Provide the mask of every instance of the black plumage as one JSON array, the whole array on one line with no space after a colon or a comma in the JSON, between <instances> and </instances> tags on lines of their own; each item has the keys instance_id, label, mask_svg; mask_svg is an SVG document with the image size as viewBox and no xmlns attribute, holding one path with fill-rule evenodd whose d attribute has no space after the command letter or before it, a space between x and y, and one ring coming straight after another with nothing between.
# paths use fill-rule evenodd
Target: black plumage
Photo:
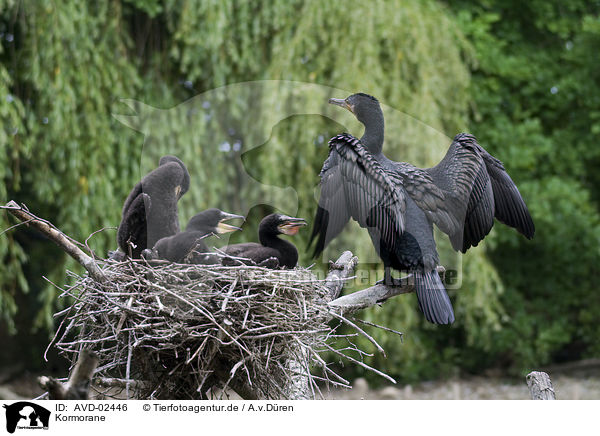
<instances>
[{"instance_id":1,"label":"black plumage","mask_svg":"<svg viewBox=\"0 0 600 436\"><path fill-rule=\"evenodd\" d=\"M174 156L163 156L159 162L159 166L145 176L134 187L125 201L122 212L122 219L117 232L117 242L120 249L133 258L139 258L143 250L154 245L159 239L179 232L177 202L189 189L190 181L189 174L185 165L181 160Z\"/></svg>"},{"instance_id":2,"label":"black plumage","mask_svg":"<svg viewBox=\"0 0 600 436\"><path fill-rule=\"evenodd\" d=\"M330 99L330 103L349 109L366 128L360 140L346 133L333 137L329 142L330 153L321 170L321 194L310 241L315 243L315 256L319 255L330 241L338 235L351 217L367 229L376 250L384 263L386 283L396 284L391 275L391 269L414 273L416 292L420 307L428 320L438 324L449 324L455 320L451 303L436 269L439 260L433 236L432 222L449 236L454 249L464 252L469 248L476 245L490 232L495 218L516 229L528 238L533 238L534 224L520 193L501 162L483 149L472 135L463 133L456 135L446 155L437 166L423 170L407 163L390 161L382 152L384 136L384 118L377 98L359 92L345 99Z\"/></svg>"},{"instance_id":3,"label":"black plumage","mask_svg":"<svg viewBox=\"0 0 600 436\"><path fill-rule=\"evenodd\" d=\"M283 234L290 235L295 235L302 226L306 225L305 219L290 217L285 215L274 213L269 215L262 219L259 227L258 234L260 243L244 243L236 244L224 247L222 251L232 257L223 259L223 264L233 265L239 262L246 264L257 265L275 269L279 267L291 268L295 267L298 261L298 252L295 246L290 242L280 239L279 235Z\"/></svg>"},{"instance_id":4,"label":"black plumage","mask_svg":"<svg viewBox=\"0 0 600 436\"><path fill-rule=\"evenodd\" d=\"M212 208L199 213L192 217L188 223L185 230L174 235L162 238L158 241L151 250L148 249L144 250L143 255L146 259L162 259L177 263L192 263L196 264L217 263L218 257L206 253L209 251L204 241L205 238L214 235L240 230L240 228L226 223L226 221L233 219L245 219L240 215L236 215L224 212L218 209Z\"/></svg>"}]
</instances>

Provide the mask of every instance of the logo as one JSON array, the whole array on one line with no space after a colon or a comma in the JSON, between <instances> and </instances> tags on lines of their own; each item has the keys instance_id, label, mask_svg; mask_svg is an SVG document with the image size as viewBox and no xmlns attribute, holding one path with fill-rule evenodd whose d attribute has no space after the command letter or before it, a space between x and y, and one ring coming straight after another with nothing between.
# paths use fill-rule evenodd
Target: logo
<instances>
[{"instance_id":1,"label":"logo","mask_svg":"<svg viewBox=\"0 0 600 436\"><path fill-rule=\"evenodd\" d=\"M4 405L6 417L6 428L9 433L14 433L16 429L48 429L49 421L51 412L45 408L34 403L23 401L8 405Z\"/></svg>"}]
</instances>

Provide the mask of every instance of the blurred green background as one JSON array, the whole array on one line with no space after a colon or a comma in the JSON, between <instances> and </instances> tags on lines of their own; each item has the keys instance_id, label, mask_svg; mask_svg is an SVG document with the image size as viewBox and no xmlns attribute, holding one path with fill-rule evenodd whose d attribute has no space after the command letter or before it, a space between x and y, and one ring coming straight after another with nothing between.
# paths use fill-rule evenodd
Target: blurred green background
<instances>
[{"instance_id":1,"label":"blurred green background","mask_svg":"<svg viewBox=\"0 0 600 436\"><path fill-rule=\"evenodd\" d=\"M423 166L434 165L442 157L456 132L473 132L484 147L503 162L524 196L537 226L532 242L498 224L482 245L459 258L449 253L446 238L440 238L439 249L444 258L462 265L462 288L451 292L457 322L450 327L428 325L418 310L414 295L404 295L359 316L404 332L404 339L374 331L389 357L375 355L369 363L404 382L482 373L493 368L514 376L546 364L600 356L600 293L596 284L600 258L600 71L600 3L585 1L386 1L196 1L106 0L97 2L0 0L0 202L15 199L81 242L98 229L118 226L122 203L135 182L166 153L179 155L189 166L193 186L180 203L181 224L206 206L250 214L247 230L233 239L254 239L257 221L274 206L286 213L312 219L316 206L314 191L330 137L346 129L359 136L361 128L348 114L326 108L325 99L361 91L375 95L386 106L386 155ZM65 270L82 271L56 247L32 230L21 227L0 234L0 340L3 344L0 365L16 365L35 372L59 364L53 356L47 365L41 357L56 326L52 314L69 302L57 299L58 292L44 277L59 285L69 282ZM326 253L326 260L349 248L361 258L361 269L379 269L365 232L353 226ZM115 246L115 229L106 229L90 238L89 244L100 257ZM313 262L305 249L309 232L305 230L295 237L305 267ZM17 222L1 212L0 232ZM241 86L230 85L257 80L285 80L299 83L258 82ZM346 367L348 378L363 372Z\"/></svg>"}]
</instances>

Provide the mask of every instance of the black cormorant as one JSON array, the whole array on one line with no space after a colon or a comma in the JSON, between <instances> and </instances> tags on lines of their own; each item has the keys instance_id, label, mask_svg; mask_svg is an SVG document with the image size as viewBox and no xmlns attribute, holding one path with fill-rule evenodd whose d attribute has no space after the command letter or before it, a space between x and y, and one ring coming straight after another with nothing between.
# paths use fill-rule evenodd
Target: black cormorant
<instances>
[{"instance_id":1,"label":"black cormorant","mask_svg":"<svg viewBox=\"0 0 600 436\"><path fill-rule=\"evenodd\" d=\"M179 225L177 207L177 201L189 190L190 181L189 174L183 162L175 156L163 156L159 162L159 166L145 176L134 187L125 201L122 212L122 219L117 232L117 240L119 248L134 259L139 258L142 251L148 247L152 247L159 239L179 232Z\"/></svg>"},{"instance_id":2,"label":"black cormorant","mask_svg":"<svg viewBox=\"0 0 600 436\"><path fill-rule=\"evenodd\" d=\"M279 234L294 235L299 231L299 228L306 225L305 219L291 217L281 214L275 213L267 216L261 220L259 227L258 234L260 243L243 243L227 246L221 249L224 253L238 259L227 258L223 259L223 264L232 265L238 260L243 263L248 263L275 269L280 267L293 268L296 266L298 259L298 252L296 248L293 244L278 237ZM248 259L252 262L246 262L241 259Z\"/></svg>"},{"instance_id":3,"label":"black cormorant","mask_svg":"<svg viewBox=\"0 0 600 436\"><path fill-rule=\"evenodd\" d=\"M451 324L454 320L453 308L436 268L439 261L434 239L432 222L449 235L453 248L464 253L469 248L476 245L490 232L495 218L507 225L515 228L529 239L534 236L534 224L520 193L501 162L483 149L472 135L464 133L456 135L445 157L433 168L421 169L407 163L390 161L382 152L384 136L384 118L378 100L366 94L358 93L343 99L330 99L329 103L348 109L366 128L360 140L346 133L335 136L329 142L330 153L321 170L321 194L310 242L316 239L315 256L319 255L328 243L340 233L351 217L367 229L372 241L384 264L386 284L399 284L391 276L391 269L413 272L419 305L428 321L438 324Z\"/></svg>"},{"instance_id":4,"label":"black cormorant","mask_svg":"<svg viewBox=\"0 0 600 436\"><path fill-rule=\"evenodd\" d=\"M212 208L199 213L190 219L188 223L185 231L160 239L151 250L147 249L141 254L147 259L162 259L177 263L218 263L218 257L204 254L209 250L203 240L207 236L240 230L240 228L226 223L226 221L233 219L245 219L240 215L236 215L224 212L218 209Z\"/></svg>"}]
</instances>

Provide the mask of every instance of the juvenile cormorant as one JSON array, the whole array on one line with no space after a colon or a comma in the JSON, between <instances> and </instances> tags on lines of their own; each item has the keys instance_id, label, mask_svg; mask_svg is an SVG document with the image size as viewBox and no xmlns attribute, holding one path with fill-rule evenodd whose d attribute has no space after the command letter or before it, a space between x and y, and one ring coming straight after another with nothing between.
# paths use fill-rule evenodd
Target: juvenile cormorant
<instances>
[{"instance_id":1,"label":"juvenile cormorant","mask_svg":"<svg viewBox=\"0 0 600 436\"><path fill-rule=\"evenodd\" d=\"M142 251L148 247L152 247L159 239L179 232L179 225L177 207L177 202L189 189L190 181L189 174L183 162L175 156L163 156L159 162L159 166L145 176L134 187L125 201L122 212L122 219L117 232L117 240L119 248L134 259L139 258Z\"/></svg>"},{"instance_id":2,"label":"juvenile cormorant","mask_svg":"<svg viewBox=\"0 0 600 436\"><path fill-rule=\"evenodd\" d=\"M177 263L217 263L217 258L213 256L203 254L209 250L203 240L207 236L227 233L241 229L225 222L232 219L245 219L240 215L236 215L224 212L218 209L212 208L199 213L192 217L189 221L185 231L160 239L151 250L147 249L141 254L147 259L162 259Z\"/></svg>"},{"instance_id":3,"label":"juvenile cormorant","mask_svg":"<svg viewBox=\"0 0 600 436\"><path fill-rule=\"evenodd\" d=\"M384 263L386 284L399 284L391 276L391 269L413 272L419 305L428 321L438 324L451 324L454 320L453 309L445 288L436 270L439 260L433 236L432 222L449 236L454 249L463 252L479 243L490 231L496 218L501 222L516 229L530 240L534 234L534 224L520 193L501 162L483 149L472 135L464 133L456 135L446 155L438 165L432 168L421 169L407 163L390 161L382 152L384 136L384 117L377 98L359 92L344 99L330 99L329 103L348 109L366 128L360 140L346 133L335 136L329 142L330 153L321 170L321 194L310 242L316 239L315 257L320 254L328 243L340 233L351 217L367 229L376 250Z\"/></svg>"},{"instance_id":4,"label":"juvenile cormorant","mask_svg":"<svg viewBox=\"0 0 600 436\"><path fill-rule=\"evenodd\" d=\"M243 263L248 263L275 269L279 267L292 268L296 266L298 259L298 252L296 248L293 244L278 237L279 234L293 235L297 234L299 228L306 225L305 219L291 217L281 214L275 213L267 216L261 220L259 227L258 234L260 243L243 243L227 246L221 249L223 252L233 257L247 259L252 262L248 262L240 261ZM235 264L238 259L224 258L223 264L231 265Z\"/></svg>"}]
</instances>

